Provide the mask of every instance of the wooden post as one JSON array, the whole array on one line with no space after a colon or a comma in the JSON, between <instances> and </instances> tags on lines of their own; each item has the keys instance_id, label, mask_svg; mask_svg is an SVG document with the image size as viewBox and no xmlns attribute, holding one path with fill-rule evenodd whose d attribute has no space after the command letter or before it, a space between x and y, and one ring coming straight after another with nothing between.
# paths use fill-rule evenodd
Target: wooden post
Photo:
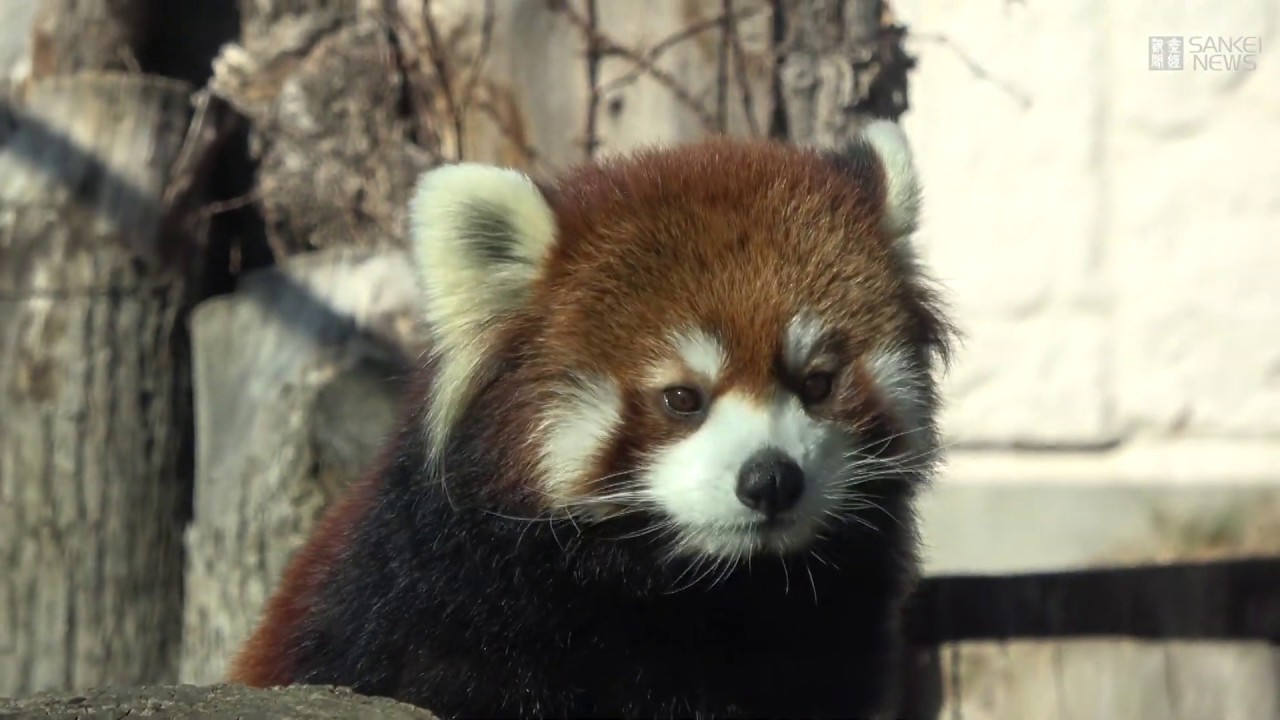
<instances>
[{"instance_id":1,"label":"wooden post","mask_svg":"<svg viewBox=\"0 0 1280 720\"><path fill-rule=\"evenodd\" d=\"M213 683L221 680L231 656L250 633L293 552L304 542L313 524L331 500L368 467L395 421L412 353L401 350L413 336L416 289L409 260L402 254L349 250L308 252L277 267L247 274L237 292L206 301L194 310L192 321L197 438L194 520L186 540L189 558L181 682Z\"/></svg>"},{"instance_id":2,"label":"wooden post","mask_svg":"<svg viewBox=\"0 0 1280 720\"><path fill-rule=\"evenodd\" d=\"M0 695L116 683L161 682L175 677L182 602L182 529L188 511L190 411L182 319L188 285L187 263L164 266L161 250L192 245L181 216L203 189L191 170L203 170L216 142L193 123L192 88L186 84L138 75L80 74L34 82L26 90L23 106L5 108L14 121L0 136L0 568Z\"/></svg>"}]
</instances>

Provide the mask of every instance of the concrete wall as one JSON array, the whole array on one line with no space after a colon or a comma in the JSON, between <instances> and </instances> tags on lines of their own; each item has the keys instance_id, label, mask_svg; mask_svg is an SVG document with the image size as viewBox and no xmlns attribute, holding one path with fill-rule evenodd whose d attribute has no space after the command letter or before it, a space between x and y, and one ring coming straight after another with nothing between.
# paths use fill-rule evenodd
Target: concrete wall
<instances>
[{"instance_id":1,"label":"concrete wall","mask_svg":"<svg viewBox=\"0 0 1280 720\"><path fill-rule=\"evenodd\" d=\"M968 336L948 384L947 432L956 445L953 477L1018 476L1010 460L1025 457L1027 478L1048 473L1094 479L1095 470L1132 477L1184 473L1192 461L1196 480L1280 479L1280 50L1268 45L1280 28L1280 6L1272 0L1239 0L1210 4L1163 0L1027 2L1012 0L895 0L895 16L910 28L911 52L918 57L905 126L915 143L928 198L920 241ZM1152 35L1263 36L1254 71L1150 71L1147 38ZM1057 451L1028 453L1018 447Z\"/></svg>"}]
</instances>

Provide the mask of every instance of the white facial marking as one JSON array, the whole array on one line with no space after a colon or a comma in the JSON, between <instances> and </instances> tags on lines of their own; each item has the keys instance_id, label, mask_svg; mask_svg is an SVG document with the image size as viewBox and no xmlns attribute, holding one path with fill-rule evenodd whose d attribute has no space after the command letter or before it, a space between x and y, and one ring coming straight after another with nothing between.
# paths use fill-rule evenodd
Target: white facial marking
<instances>
[{"instance_id":1,"label":"white facial marking","mask_svg":"<svg viewBox=\"0 0 1280 720\"><path fill-rule=\"evenodd\" d=\"M649 495L678 526L684 541L682 549L730 557L762 549L782 551L804 544L817 533L826 514L838 500L848 444L843 433L811 417L792 394L780 392L767 404L731 391L716 400L703 424L690 436L656 453L645 477ZM796 506L787 513L792 522L771 531L752 526L761 517L741 502L736 494L739 472L748 459L766 447L777 448L794 460L805 473L805 488Z\"/></svg>"},{"instance_id":2,"label":"white facial marking","mask_svg":"<svg viewBox=\"0 0 1280 720\"><path fill-rule=\"evenodd\" d=\"M718 379L726 364L725 352L718 341L710 335L700 330L695 330L678 335L674 342L677 351L688 368L713 383Z\"/></svg>"},{"instance_id":3,"label":"white facial marking","mask_svg":"<svg viewBox=\"0 0 1280 720\"><path fill-rule=\"evenodd\" d=\"M808 361L817 344L821 340L826 329L815 314L805 311L796 315L787 326L784 341L784 359L789 367L795 369L802 368Z\"/></svg>"},{"instance_id":4,"label":"white facial marking","mask_svg":"<svg viewBox=\"0 0 1280 720\"><path fill-rule=\"evenodd\" d=\"M901 439L909 448L908 452L922 460L928 460L927 453L931 453L934 442L929 421L931 411L925 374L911 360L906 349L901 346L891 346L871 353L863 360L873 382L889 405L901 430Z\"/></svg>"},{"instance_id":5,"label":"white facial marking","mask_svg":"<svg viewBox=\"0 0 1280 720\"><path fill-rule=\"evenodd\" d=\"M667 341L670 354L649 372L649 382L658 386L686 379L690 372L709 389L714 385L724 371L728 362L725 350L712 334L697 328L691 328L672 334Z\"/></svg>"},{"instance_id":6,"label":"white facial marking","mask_svg":"<svg viewBox=\"0 0 1280 720\"><path fill-rule=\"evenodd\" d=\"M541 468L544 474L546 489L552 496L552 502L558 504L572 499L574 486L588 480L596 456L622 424L622 395L615 382L603 377L582 378L560 391L543 415L540 431L533 436L545 438L541 449Z\"/></svg>"}]
</instances>

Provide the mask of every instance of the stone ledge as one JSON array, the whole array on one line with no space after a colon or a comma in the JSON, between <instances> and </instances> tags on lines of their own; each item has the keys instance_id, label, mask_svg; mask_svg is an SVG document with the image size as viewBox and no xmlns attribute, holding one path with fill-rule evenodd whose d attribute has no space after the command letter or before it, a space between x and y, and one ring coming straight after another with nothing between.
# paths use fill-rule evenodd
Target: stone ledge
<instances>
[{"instance_id":1,"label":"stone ledge","mask_svg":"<svg viewBox=\"0 0 1280 720\"><path fill-rule=\"evenodd\" d=\"M0 698L0 718L58 718L62 719L115 718L130 716L153 716L180 720L186 718L208 720L265 720L269 718L288 718L302 720L339 717L374 720L435 720L435 716L428 711L385 698L360 696L347 689L327 686L295 686L284 688L258 689L237 685L174 685L170 686L108 687L71 692L43 693L20 699Z\"/></svg>"},{"instance_id":2,"label":"stone ledge","mask_svg":"<svg viewBox=\"0 0 1280 720\"><path fill-rule=\"evenodd\" d=\"M1038 572L1145 563L1187 561L1259 555L1280 556L1280 444L1229 442L1180 442L1128 447L1100 452L954 452L939 481L921 496L920 513L927 574Z\"/></svg>"},{"instance_id":3,"label":"stone ledge","mask_svg":"<svg viewBox=\"0 0 1280 720\"><path fill-rule=\"evenodd\" d=\"M1135 440L1113 448L1093 450L1083 449L955 448L949 451L938 481L940 485L980 482L1048 483L1063 482L1112 485L1119 483L1157 484L1274 484L1280 487L1280 437L1274 440L1228 439L1168 439Z\"/></svg>"}]
</instances>

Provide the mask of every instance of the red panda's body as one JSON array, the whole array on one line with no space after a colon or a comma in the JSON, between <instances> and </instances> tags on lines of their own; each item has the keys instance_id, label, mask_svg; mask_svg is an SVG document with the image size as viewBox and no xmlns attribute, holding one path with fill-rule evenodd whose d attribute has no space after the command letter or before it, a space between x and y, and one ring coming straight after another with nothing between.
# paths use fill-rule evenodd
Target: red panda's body
<instances>
[{"instance_id":1,"label":"red panda's body","mask_svg":"<svg viewBox=\"0 0 1280 720\"><path fill-rule=\"evenodd\" d=\"M332 683L425 706L443 717L869 717L892 690L898 608L915 575L911 498L934 459L932 355L945 344L944 324L901 244L914 220L914 187L895 135L881 127L838 155L777 145L719 140L579 169L540 187L509 171L458 165L427 176L415 201L415 241L435 353L423 393L409 400L407 417L378 468L333 509L294 561L230 678L253 685Z\"/></svg>"}]
</instances>

